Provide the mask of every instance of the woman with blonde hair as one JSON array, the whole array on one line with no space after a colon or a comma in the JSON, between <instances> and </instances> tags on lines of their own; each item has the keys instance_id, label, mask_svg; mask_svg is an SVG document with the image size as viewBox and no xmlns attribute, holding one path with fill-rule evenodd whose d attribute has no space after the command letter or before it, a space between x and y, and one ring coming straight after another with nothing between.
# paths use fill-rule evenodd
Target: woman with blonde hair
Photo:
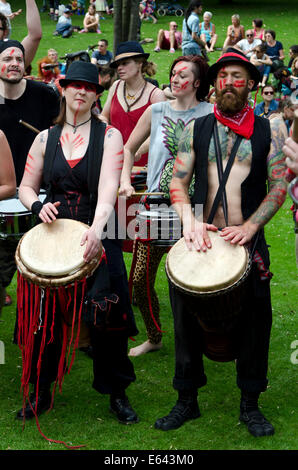
<instances>
[{"instance_id":1,"label":"woman with blonde hair","mask_svg":"<svg viewBox=\"0 0 298 470\"><path fill-rule=\"evenodd\" d=\"M233 16L232 14L231 20L232 24L228 26L227 31L227 36L224 43L223 48L224 49L225 49L230 46L234 46L236 43L245 38L245 33L244 26L240 24L240 17L238 14L234 14Z\"/></svg>"}]
</instances>

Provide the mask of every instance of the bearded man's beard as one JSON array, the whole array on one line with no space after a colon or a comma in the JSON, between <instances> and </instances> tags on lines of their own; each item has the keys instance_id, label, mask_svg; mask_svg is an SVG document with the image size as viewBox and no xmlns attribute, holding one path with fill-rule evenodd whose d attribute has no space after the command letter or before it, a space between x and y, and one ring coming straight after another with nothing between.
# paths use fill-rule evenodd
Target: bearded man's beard
<instances>
[{"instance_id":1,"label":"bearded man's beard","mask_svg":"<svg viewBox=\"0 0 298 470\"><path fill-rule=\"evenodd\" d=\"M17 84L21 82L23 78L23 76L18 77L20 78L11 78L13 79L8 78L4 77L6 78L1 77L1 79L4 83L13 84Z\"/></svg>"},{"instance_id":2,"label":"bearded man's beard","mask_svg":"<svg viewBox=\"0 0 298 470\"><path fill-rule=\"evenodd\" d=\"M216 101L218 109L223 113L227 115L235 115L243 109L247 102L249 92L249 88L245 88L241 91L236 90L232 87L226 87L225 89L221 90L216 89ZM228 90L231 94L227 94Z\"/></svg>"}]
</instances>

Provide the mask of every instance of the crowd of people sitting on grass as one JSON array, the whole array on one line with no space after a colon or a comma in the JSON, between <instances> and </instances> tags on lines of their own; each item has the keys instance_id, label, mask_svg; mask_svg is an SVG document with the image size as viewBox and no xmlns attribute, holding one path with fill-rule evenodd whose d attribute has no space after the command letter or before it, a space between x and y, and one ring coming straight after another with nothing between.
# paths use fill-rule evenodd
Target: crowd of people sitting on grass
<instances>
[{"instance_id":1,"label":"crowd of people sitting on grass","mask_svg":"<svg viewBox=\"0 0 298 470\"><path fill-rule=\"evenodd\" d=\"M290 59L287 65L283 44L276 37L276 31L267 28L262 19L258 18L253 19L251 28L245 29L238 14L232 14L231 23L227 28L226 35L221 48L218 42L218 38L212 12L203 10L201 3L197 0L192 0L185 12L181 32L175 19L169 22L169 29L159 29L157 35L154 51L159 52L165 50L172 54L180 50L182 55L195 54L203 56L209 63L212 59L212 55L208 55L217 50L222 51L231 46L241 51L260 72L261 80L258 86L261 91L262 102L256 106L255 112L267 117L273 110L273 101L277 103L285 97L290 96L298 87L298 45L291 46L289 50ZM43 2L42 12L49 6L49 14L57 23L54 35L66 38L71 36L73 32L101 34L100 20L105 19L104 14L113 14L113 5L108 5L106 1L81 1L71 1L66 7L56 2ZM98 43L98 49L92 52L91 62L95 63L100 69L100 76L106 89L112 84L116 77L114 72L108 67L113 58L112 52L108 50L108 40L100 39ZM58 56L56 50L50 49L47 57L41 58L38 62L38 79L48 83L54 82L61 74L65 73L65 65L58 61ZM139 3L140 22L147 20L157 23L156 4L153 0L145 0ZM73 14L84 15L82 27L72 25L72 18ZM271 101L270 90L274 91L275 100ZM169 89L165 86L166 92L170 98ZM212 101L212 92L209 97Z\"/></svg>"}]
</instances>

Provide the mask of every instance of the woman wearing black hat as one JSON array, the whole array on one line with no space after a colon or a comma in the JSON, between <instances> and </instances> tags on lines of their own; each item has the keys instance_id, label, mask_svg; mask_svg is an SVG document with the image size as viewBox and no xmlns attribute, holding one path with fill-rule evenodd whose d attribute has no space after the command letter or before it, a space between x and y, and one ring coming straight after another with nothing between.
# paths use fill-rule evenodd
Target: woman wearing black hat
<instances>
[{"instance_id":1,"label":"woman wearing black hat","mask_svg":"<svg viewBox=\"0 0 298 470\"><path fill-rule=\"evenodd\" d=\"M90 326L91 342L93 349L94 388L101 393L110 394L111 411L115 413L119 421L128 424L138 422L137 415L131 407L124 391L135 378L133 366L127 356L127 338L137 333L129 298L126 273L120 245L117 240L106 239L101 241L104 228L114 207L118 189L123 157L123 142L119 131L101 122L92 112L93 105L102 88L98 83L98 73L95 64L75 61L70 66L64 79L60 80L63 95L61 110L56 126L39 134L36 138L30 150L26 167L19 193L22 203L38 215L43 223L52 223L57 218L70 218L86 223L90 226L80 242L85 246L84 259L87 263L104 247L107 259L108 273L112 294L119 298L118 302L109 306L109 319L121 318L122 323L117 330L111 331L108 322L104 331ZM61 340L58 333L51 345L44 350L39 381L39 390L37 414L49 408L51 402L50 385L56 379L61 347ZM43 205L38 199L38 191L43 177L50 190ZM33 354L30 382L36 386L38 375L36 363L39 354L37 350ZM32 408L28 405L18 413L18 418L32 418ZM92 277L93 286L97 292L102 288L95 271ZM30 399L34 409L36 401L34 392ZM103 298L90 297L99 304ZM95 183L89 174L96 173ZM60 312L58 304L55 315ZM38 344L38 333L34 344Z\"/></svg>"},{"instance_id":2,"label":"woman wearing black hat","mask_svg":"<svg viewBox=\"0 0 298 470\"><path fill-rule=\"evenodd\" d=\"M109 67L116 68L120 79L115 82L110 89L109 94L101 115L105 121L109 123L121 131L124 144L125 144L143 112L153 103L165 101L165 94L158 88L145 79L144 75L152 76L155 73L154 64L147 61L149 54L144 52L143 48L138 42L132 41L127 41L119 45L114 60ZM144 153L135 165L144 166L147 162L147 153Z\"/></svg>"}]
</instances>

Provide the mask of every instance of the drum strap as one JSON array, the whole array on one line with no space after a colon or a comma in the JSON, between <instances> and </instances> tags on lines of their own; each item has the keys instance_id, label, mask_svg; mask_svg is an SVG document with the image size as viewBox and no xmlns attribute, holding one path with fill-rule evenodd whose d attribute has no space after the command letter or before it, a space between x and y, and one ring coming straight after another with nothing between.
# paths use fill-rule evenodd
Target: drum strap
<instances>
[{"instance_id":1,"label":"drum strap","mask_svg":"<svg viewBox=\"0 0 298 470\"><path fill-rule=\"evenodd\" d=\"M220 183L223 177L223 169L222 156L221 149L219 141L218 129L217 125L217 121L215 119L214 126L214 138L215 148L217 167L218 175L218 179ZM224 216L226 224L227 227L228 225L228 211L226 193L225 188L223 188L222 195L222 201Z\"/></svg>"},{"instance_id":2,"label":"drum strap","mask_svg":"<svg viewBox=\"0 0 298 470\"><path fill-rule=\"evenodd\" d=\"M243 137L239 135L238 134L235 142L231 151L231 153L224 172L220 181L219 187L212 206L207 222L208 224L212 224L214 217L218 207L219 203L223 196L223 192L227 181L233 164L235 159L236 154L238 150ZM216 138L216 133L214 133L215 135L215 140Z\"/></svg>"}]
</instances>

